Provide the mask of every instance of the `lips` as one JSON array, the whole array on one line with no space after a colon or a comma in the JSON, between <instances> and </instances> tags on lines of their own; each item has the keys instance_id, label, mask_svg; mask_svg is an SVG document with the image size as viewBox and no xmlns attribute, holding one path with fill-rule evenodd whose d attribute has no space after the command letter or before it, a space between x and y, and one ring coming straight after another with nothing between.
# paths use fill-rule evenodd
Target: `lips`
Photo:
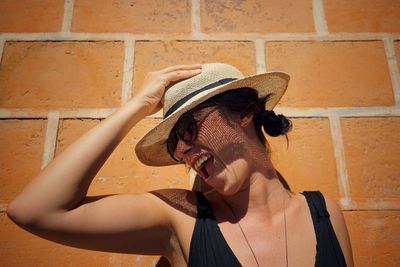
<instances>
[{"instance_id":1,"label":"lips","mask_svg":"<svg viewBox=\"0 0 400 267\"><path fill-rule=\"evenodd\" d=\"M205 154L203 155L202 155L196 159L195 158L194 164L192 164L193 167L196 171L198 173L205 179L207 179L209 176L209 168L206 167L207 163L211 162L212 157L213 156L209 154Z\"/></svg>"}]
</instances>

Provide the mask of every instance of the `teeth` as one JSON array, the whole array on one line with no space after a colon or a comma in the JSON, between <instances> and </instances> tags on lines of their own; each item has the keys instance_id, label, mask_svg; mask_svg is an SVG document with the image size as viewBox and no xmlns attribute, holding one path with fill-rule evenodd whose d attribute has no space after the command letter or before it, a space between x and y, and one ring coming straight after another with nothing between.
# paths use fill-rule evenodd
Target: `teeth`
<instances>
[{"instance_id":1,"label":"teeth","mask_svg":"<svg viewBox=\"0 0 400 267\"><path fill-rule=\"evenodd\" d=\"M197 160L197 161L194 165L195 169L199 170L201 166L202 166L204 162L208 160L211 156L212 155L205 155L203 156Z\"/></svg>"}]
</instances>

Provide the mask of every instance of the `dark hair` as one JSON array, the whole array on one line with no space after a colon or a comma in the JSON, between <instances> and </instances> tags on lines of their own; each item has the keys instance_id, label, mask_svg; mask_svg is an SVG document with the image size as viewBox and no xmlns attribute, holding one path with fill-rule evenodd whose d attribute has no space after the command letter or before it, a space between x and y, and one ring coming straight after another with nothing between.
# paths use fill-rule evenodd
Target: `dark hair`
<instances>
[{"instance_id":1,"label":"dark hair","mask_svg":"<svg viewBox=\"0 0 400 267\"><path fill-rule=\"evenodd\" d=\"M273 94L269 94L263 98L259 99L258 97L258 93L255 89L246 87L227 91L212 97L194 108L194 110L201 109L205 107L217 105L226 108L228 112L238 113L242 116L253 114L253 120L256 132L262 144L266 145L266 140L261 128L269 135L275 137L275 136L284 135L286 136L287 132L291 129L292 125L291 121L281 114L277 116L273 110L265 110L265 104L272 95Z\"/></svg>"}]
</instances>

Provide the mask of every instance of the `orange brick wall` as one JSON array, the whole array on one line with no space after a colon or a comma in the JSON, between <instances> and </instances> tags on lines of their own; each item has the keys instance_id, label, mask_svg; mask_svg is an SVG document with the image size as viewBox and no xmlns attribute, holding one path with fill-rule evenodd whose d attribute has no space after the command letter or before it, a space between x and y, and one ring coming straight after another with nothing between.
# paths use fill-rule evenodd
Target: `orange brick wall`
<instances>
[{"instance_id":1,"label":"orange brick wall","mask_svg":"<svg viewBox=\"0 0 400 267\"><path fill-rule=\"evenodd\" d=\"M350 234L356 266L400 266L400 0L254 0L238 1L216 0L135 0L1 0L0 6L0 266L153 266L159 257L95 252L62 246L36 237L18 228L6 217L6 205L43 166L82 133L110 114L137 92L146 72L173 64L221 61L235 65L246 75L272 70L287 71L292 78L288 91L276 109L293 119L294 127L289 136L289 149L284 138L269 138L273 161L295 191L318 189L338 201L344 211ZM89 195L136 192L166 187L191 188L185 167L148 168L137 161L133 148L138 139L161 119L158 114L144 120L134 127L97 175L89 190Z\"/></svg>"}]
</instances>

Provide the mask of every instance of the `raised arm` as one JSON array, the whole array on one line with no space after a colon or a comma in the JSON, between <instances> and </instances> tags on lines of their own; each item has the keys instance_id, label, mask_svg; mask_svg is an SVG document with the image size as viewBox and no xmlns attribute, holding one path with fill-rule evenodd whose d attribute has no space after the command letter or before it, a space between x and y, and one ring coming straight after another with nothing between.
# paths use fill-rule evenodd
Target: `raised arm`
<instances>
[{"instance_id":1,"label":"raised arm","mask_svg":"<svg viewBox=\"0 0 400 267\"><path fill-rule=\"evenodd\" d=\"M165 210L165 205L157 198L150 194L134 195L120 195L105 197L94 200L89 200L86 195L89 186L95 175L116 147L134 125L146 116L158 111L161 107L160 102L166 87L172 83L198 74L201 70L201 65L180 65L149 73L146 77L139 94L113 114L77 140L57 157L30 182L24 189L9 205L7 209L8 216L16 223L27 230L48 239L73 246L101 250L147 254L160 253L163 248L161 240L167 240L170 233L168 214Z\"/></svg>"}]
</instances>

